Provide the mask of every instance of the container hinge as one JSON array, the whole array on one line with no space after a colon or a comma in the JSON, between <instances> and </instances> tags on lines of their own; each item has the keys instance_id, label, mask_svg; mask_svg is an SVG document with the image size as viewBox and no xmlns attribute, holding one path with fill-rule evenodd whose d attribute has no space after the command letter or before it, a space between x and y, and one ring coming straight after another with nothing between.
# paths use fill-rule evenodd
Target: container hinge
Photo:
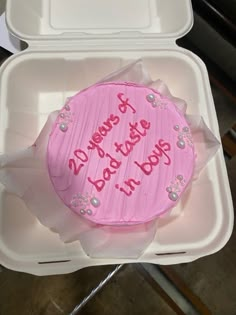
<instances>
[{"instance_id":1,"label":"container hinge","mask_svg":"<svg viewBox=\"0 0 236 315\"><path fill-rule=\"evenodd\" d=\"M141 39L121 39L120 40L116 39L96 40L80 39L82 40L62 40L28 41L28 49L33 50L37 50L41 51L44 50L48 51L54 50L61 51L70 50L89 51L87 50L96 51L123 51L150 50L165 49L177 47L175 39L152 39L154 38L139 40Z\"/></svg>"}]
</instances>

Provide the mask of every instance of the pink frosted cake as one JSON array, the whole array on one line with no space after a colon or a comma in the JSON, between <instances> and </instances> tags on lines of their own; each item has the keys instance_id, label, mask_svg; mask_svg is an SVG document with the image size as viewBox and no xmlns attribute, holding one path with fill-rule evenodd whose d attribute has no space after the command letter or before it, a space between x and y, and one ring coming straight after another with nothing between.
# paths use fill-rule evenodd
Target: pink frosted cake
<instances>
[{"instance_id":1,"label":"pink frosted cake","mask_svg":"<svg viewBox=\"0 0 236 315\"><path fill-rule=\"evenodd\" d=\"M66 104L60 112L51 132L48 144L47 159L49 175L56 192L65 205L80 216L99 224L118 225L136 224L146 222L163 214L175 206L191 179L195 162L195 155L190 130L185 118L172 101L155 90L150 88L132 83L113 82L94 85L84 90L68 100Z\"/></svg>"}]
</instances>

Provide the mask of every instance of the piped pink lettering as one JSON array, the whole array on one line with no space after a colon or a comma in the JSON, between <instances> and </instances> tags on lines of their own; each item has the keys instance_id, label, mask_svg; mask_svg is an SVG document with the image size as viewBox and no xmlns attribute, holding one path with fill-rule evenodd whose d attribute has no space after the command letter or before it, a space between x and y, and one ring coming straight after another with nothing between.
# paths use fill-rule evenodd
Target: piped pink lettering
<instances>
[{"instance_id":1,"label":"piped pink lettering","mask_svg":"<svg viewBox=\"0 0 236 315\"><path fill-rule=\"evenodd\" d=\"M120 189L118 190L124 193L128 196L131 196L132 192L130 190L129 192L125 190L125 189L121 187L117 184L115 186L116 189Z\"/></svg>"},{"instance_id":2,"label":"piped pink lettering","mask_svg":"<svg viewBox=\"0 0 236 315\"><path fill-rule=\"evenodd\" d=\"M142 184L140 183L142 182L138 181L135 180L131 178L124 182L133 192L135 190L135 186L134 185L136 185L136 186Z\"/></svg>"},{"instance_id":3,"label":"piped pink lettering","mask_svg":"<svg viewBox=\"0 0 236 315\"><path fill-rule=\"evenodd\" d=\"M103 149L97 144L95 144L91 139L89 142L90 144L87 148L87 149L92 150L96 149L99 156L99 157L103 158L105 155L105 153Z\"/></svg>"},{"instance_id":4,"label":"piped pink lettering","mask_svg":"<svg viewBox=\"0 0 236 315\"><path fill-rule=\"evenodd\" d=\"M141 163L141 164L136 161L133 162L142 170L145 175L150 175L152 172L153 168L151 162L145 162Z\"/></svg>"},{"instance_id":5,"label":"piped pink lettering","mask_svg":"<svg viewBox=\"0 0 236 315\"><path fill-rule=\"evenodd\" d=\"M121 165L121 161L118 161L110 155L111 154L106 153L106 157L110 158L110 166L115 169L118 169Z\"/></svg>"},{"instance_id":6,"label":"piped pink lettering","mask_svg":"<svg viewBox=\"0 0 236 315\"><path fill-rule=\"evenodd\" d=\"M168 159L164 163L165 165L169 165L171 164L171 160L170 158L165 151L170 151L171 147L169 143L164 141L163 139L160 139L158 143L158 144L155 145L155 149L152 152L147 158L148 161L144 161L143 163L138 163L140 162L134 161L134 162L142 171L145 175L149 175L152 173L153 169L153 167L157 166L159 163L161 158L164 156Z\"/></svg>"},{"instance_id":7,"label":"piped pink lettering","mask_svg":"<svg viewBox=\"0 0 236 315\"><path fill-rule=\"evenodd\" d=\"M80 149L78 149L74 151L74 155L80 160L83 162L87 162L88 161L88 157L86 153L82 150Z\"/></svg>"},{"instance_id":8,"label":"piped pink lettering","mask_svg":"<svg viewBox=\"0 0 236 315\"><path fill-rule=\"evenodd\" d=\"M125 189L125 187L121 187L117 184L116 183L115 188L120 190L121 192L125 193L126 196L131 196L133 191L135 190L136 186L141 184L141 182L136 180L132 178L129 179L125 181L124 182L124 183L130 190Z\"/></svg>"},{"instance_id":9,"label":"piped pink lettering","mask_svg":"<svg viewBox=\"0 0 236 315\"><path fill-rule=\"evenodd\" d=\"M105 180L100 179L96 180L93 180L89 177L87 178L90 183L93 184L98 192L102 191L103 187L104 189L105 184Z\"/></svg>"},{"instance_id":10,"label":"piped pink lettering","mask_svg":"<svg viewBox=\"0 0 236 315\"><path fill-rule=\"evenodd\" d=\"M145 120L142 120L139 122L143 130L140 130L139 125L137 122L133 123L129 123L130 129L129 139L124 142L124 144L120 144L116 142L115 141L114 145L116 148L116 152L120 152L123 156L128 156L132 151L134 147L141 139L141 137L147 136L146 135L146 130L150 128L151 124Z\"/></svg>"},{"instance_id":11,"label":"piped pink lettering","mask_svg":"<svg viewBox=\"0 0 236 315\"><path fill-rule=\"evenodd\" d=\"M116 173L116 171L111 171L109 168L105 168L103 171L103 176L104 180L109 181L111 179L111 175Z\"/></svg>"},{"instance_id":12,"label":"piped pink lettering","mask_svg":"<svg viewBox=\"0 0 236 315\"><path fill-rule=\"evenodd\" d=\"M73 171L74 175L78 175L81 169L84 165L85 164L81 164L77 165L75 160L73 159L69 159L69 165L68 163L69 169Z\"/></svg>"},{"instance_id":13,"label":"piped pink lettering","mask_svg":"<svg viewBox=\"0 0 236 315\"><path fill-rule=\"evenodd\" d=\"M123 99L124 93L118 93L117 98L118 96L118 98L121 102L118 107L121 113L126 113L128 106L132 111L132 113L136 113L136 111L133 106L129 103L129 98Z\"/></svg>"}]
</instances>

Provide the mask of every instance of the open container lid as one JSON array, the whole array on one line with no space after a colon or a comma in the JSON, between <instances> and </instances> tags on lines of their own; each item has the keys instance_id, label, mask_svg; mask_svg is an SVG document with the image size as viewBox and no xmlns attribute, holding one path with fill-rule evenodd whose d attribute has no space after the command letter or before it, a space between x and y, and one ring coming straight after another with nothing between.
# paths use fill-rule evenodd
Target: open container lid
<instances>
[{"instance_id":1,"label":"open container lid","mask_svg":"<svg viewBox=\"0 0 236 315\"><path fill-rule=\"evenodd\" d=\"M191 0L179 0L177 1L169 0L71 0L7 0L6 19L9 30L16 36L26 41L41 40L79 39L128 38L163 38L176 39L181 37L189 31L193 23Z\"/></svg>"}]
</instances>

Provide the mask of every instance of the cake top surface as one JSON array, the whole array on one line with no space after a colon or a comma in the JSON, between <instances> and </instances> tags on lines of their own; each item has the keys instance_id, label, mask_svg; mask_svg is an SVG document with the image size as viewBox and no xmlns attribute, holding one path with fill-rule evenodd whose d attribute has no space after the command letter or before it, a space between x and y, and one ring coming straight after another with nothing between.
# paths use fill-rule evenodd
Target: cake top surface
<instances>
[{"instance_id":1,"label":"cake top surface","mask_svg":"<svg viewBox=\"0 0 236 315\"><path fill-rule=\"evenodd\" d=\"M47 165L50 178L56 192L66 206L85 218L99 224L118 225L143 223L161 215L175 206L191 179L195 162L195 156L190 129L183 115L169 98L150 88L132 83L123 82L100 83L90 87L69 98L65 105L60 112L54 124L48 141L47 158Z\"/></svg>"}]
</instances>

